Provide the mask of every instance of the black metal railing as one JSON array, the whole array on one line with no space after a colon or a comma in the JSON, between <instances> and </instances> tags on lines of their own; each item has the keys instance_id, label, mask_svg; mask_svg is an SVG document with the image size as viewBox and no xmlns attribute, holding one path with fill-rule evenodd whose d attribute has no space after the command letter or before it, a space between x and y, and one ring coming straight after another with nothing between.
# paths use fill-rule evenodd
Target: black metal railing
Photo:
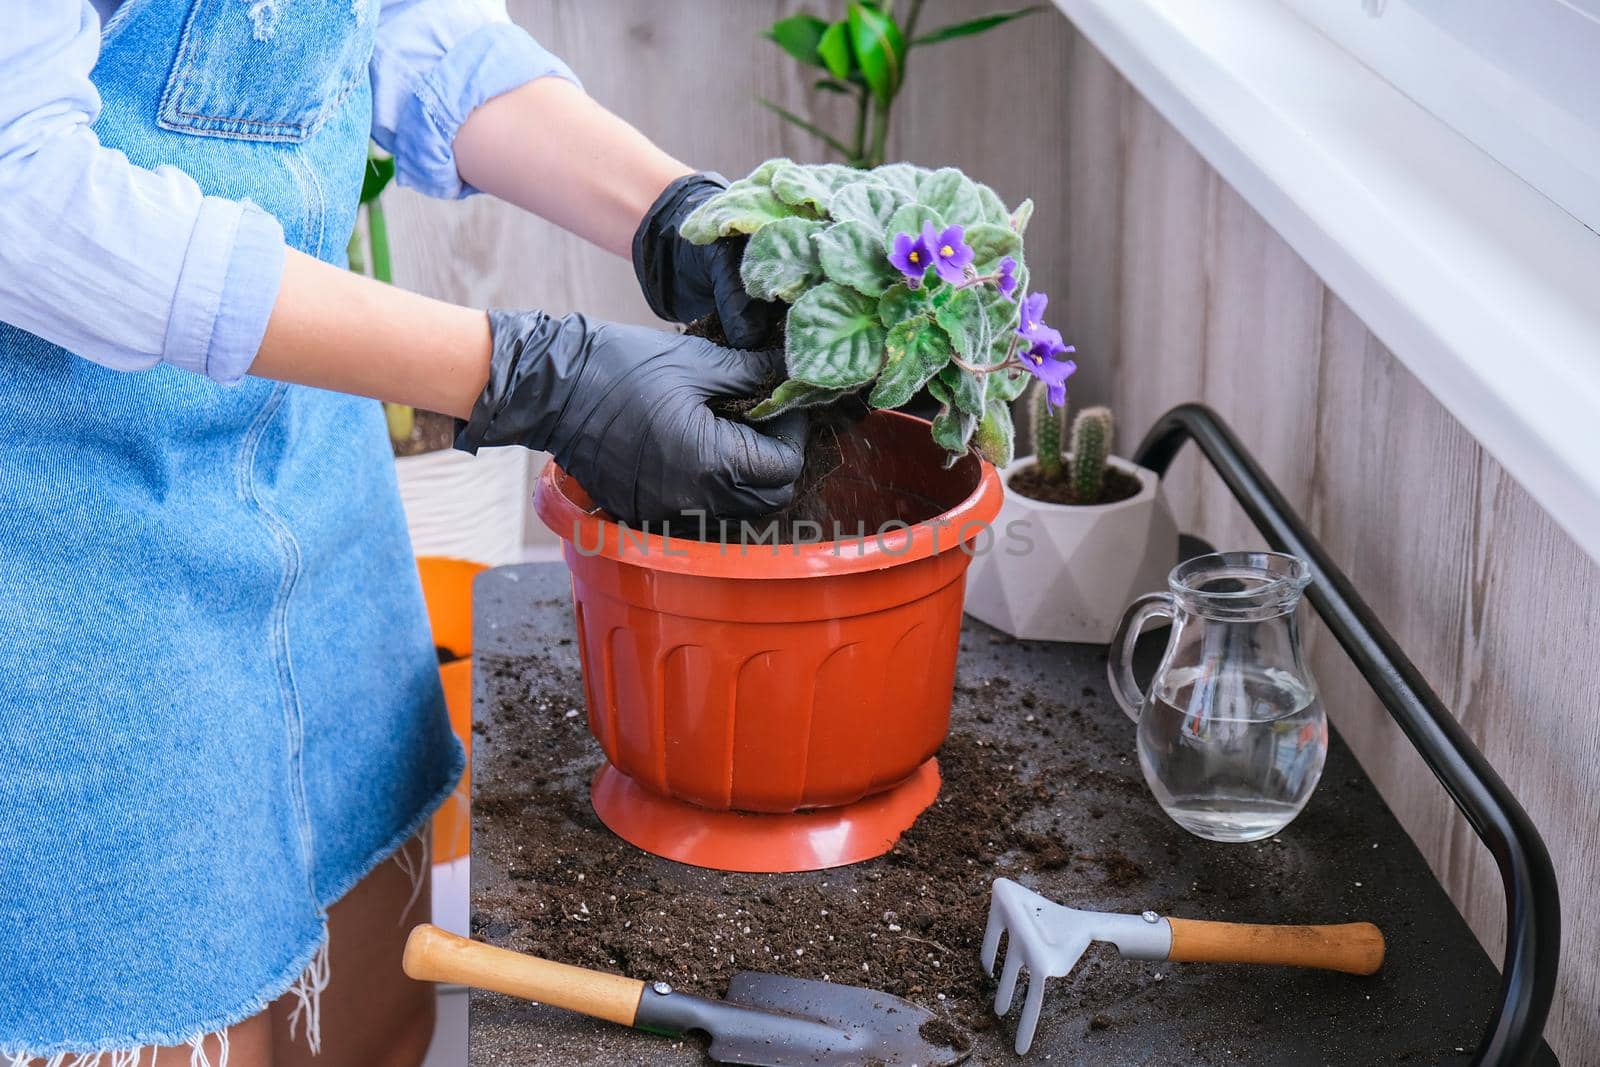
<instances>
[{"instance_id":1,"label":"black metal railing","mask_svg":"<svg viewBox=\"0 0 1600 1067\"><path fill-rule=\"evenodd\" d=\"M1512 793L1309 530L1222 420L1204 405L1186 404L1168 411L1147 434L1134 457L1137 462L1163 475L1185 443L1193 441L1273 548L1308 560L1314 577L1307 598L1494 857L1503 880L1507 919L1500 999L1472 1063L1486 1065L1523 1065L1548 1052L1541 1038L1556 983L1560 946L1560 902L1555 870L1539 832Z\"/></svg>"}]
</instances>

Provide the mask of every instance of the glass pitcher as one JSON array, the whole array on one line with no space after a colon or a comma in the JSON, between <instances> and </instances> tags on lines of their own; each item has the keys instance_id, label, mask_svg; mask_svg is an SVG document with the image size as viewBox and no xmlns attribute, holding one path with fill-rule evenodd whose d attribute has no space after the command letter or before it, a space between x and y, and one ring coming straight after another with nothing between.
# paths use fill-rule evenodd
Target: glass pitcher
<instances>
[{"instance_id":1,"label":"glass pitcher","mask_svg":"<svg viewBox=\"0 0 1600 1067\"><path fill-rule=\"evenodd\" d=\"M1117 702L1138 725L1138 755L1145 779L1165 812L1183 828L1209 841L1238 842L1265 839L1297 817L1320 779L1327 751L1327 726L1314 681L1304 661L1295 612L1310 578L1309 567L1297 557L1275 553L1236 552L1207 555L1182 563L1169 574L1169 592L1147 594L1130 605L1111 644L1110 683ZM1140 692L1132 670L1133 648L1144 623L1160 615L1173 620L1167 646L1147 693Z\"/></svg>"}]
</instances>

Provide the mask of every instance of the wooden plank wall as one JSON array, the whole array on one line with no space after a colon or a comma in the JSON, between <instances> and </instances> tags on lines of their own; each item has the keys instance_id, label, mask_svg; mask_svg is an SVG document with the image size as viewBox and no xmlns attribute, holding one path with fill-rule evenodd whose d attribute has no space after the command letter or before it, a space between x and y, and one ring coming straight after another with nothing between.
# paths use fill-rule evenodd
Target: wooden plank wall
<instances>
[{"instance_id":1,"label":"wooden plank wall","mask_svg":"<svg viewBox=\"0 0 1600 1067\"><path fill-rule=\"evenodd\" d=\"M1600 652L1600 569L1571 543L1271 230L1066 22L1051 13L966 43L916 54L892 149L898 157L958 165L995 185L1010 202L1028 194L1040 201L1028 248L1038 284L1053 291L1080 356L1074 403L1114 402L1124 451L1168 405L1201 398L1225 415L1299 509L1545 830L1566 894L1563 974L1549 1037L1567 1062L1600 1064L1600 918L1584 905L1600 873L1600 830L1595 793L1600 776L1600 709L1593 664ZM512 0L513 16L575 66L591 93L685 160L736 176L771 154L819 160L815 145L756 106L757 93L796 109L808 102L810 79L755 35L772 20L809 5L791 0ZM628 266L528 216L484 200L438 205L401 192L391 206L400 284L475 305L532 306L649 323ZM1312 626L1312 658L1330 713L1490 950L1499 957L1501 897L1492 862L1331 641ZM1171 489L1182 522L1225 546L1257 542L1223 489L1188 458L1174 470ZM1011 5L993 0L931 0L928 26Z\"/></svg>"}]
</instances>

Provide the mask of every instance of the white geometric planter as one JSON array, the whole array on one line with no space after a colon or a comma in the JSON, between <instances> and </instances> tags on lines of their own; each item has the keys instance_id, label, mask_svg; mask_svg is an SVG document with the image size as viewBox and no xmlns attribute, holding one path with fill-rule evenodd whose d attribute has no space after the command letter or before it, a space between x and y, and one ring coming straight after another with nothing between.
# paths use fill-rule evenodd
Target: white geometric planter
<instances>
[{"instance_id":1,"label":"white geometric planter","mask_svg":"<svg viewBox=\"0 0 1600 1067\"><path fill-rule=\"evenodd\" d=\"M493 565L520 562L524 557L525 516L529 491L529 450L519 447L482 449L476 456L452 449L396 458L396 471L414 554L467 560Z\"/></svg>"},{"instance_id":2,"label":"white geometric planter","mask_svg":"<svg viewBox=\"0 0 1600 1067\"><path fill-rule=\"evenodd\" d=\"M1125 608L1140 594L1164 589L1167 575L1177 561L1178 530L1155 473L1113 456L1110 465L1140 480L1142 488L1136 496L1114 503L1089 506L1063 505L1033 500L1009 489L1012 474L1034 463L1033 456L1017 458L1000 473L1007 489L988 550L975 555L968 574L965 610L972 616L1011 635L1023 639L1105 644L1110 641Z\"/></svg>"}]
</instances>

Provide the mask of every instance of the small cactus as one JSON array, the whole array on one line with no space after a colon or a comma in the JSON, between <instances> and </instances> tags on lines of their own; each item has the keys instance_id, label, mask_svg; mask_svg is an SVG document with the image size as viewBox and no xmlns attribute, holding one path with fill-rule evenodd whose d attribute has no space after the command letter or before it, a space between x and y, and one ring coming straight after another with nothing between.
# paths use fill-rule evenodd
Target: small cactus
<instances>
[{"instance_id":1,"label":"small cactus","mask_svg":"<svg viewBox=\"0 0 1600 1067\"><path fill-rule=\"evenodd\" d=\"M1036 462L1042 477L1051 480L1059 480L1063 474L1062 435L1065 407L1055 409L1050 406L1045 385L1041 383L1033 389L1033 423Z\"/></svg>"},{"instance_id":2,"label":"small cactus","mask_svg":"<svg viewBox=\"0 0 1600 1067\"><path fill-rule=\"evenodd\" d=\"M1082 410L1073 421L1071 433L1070 481L1074 498L1079 504L1092 504L1098 501L1103 488L1113 429L1112 413L1109 408L1101 406Z\"/></svg>"}]
</instances>

